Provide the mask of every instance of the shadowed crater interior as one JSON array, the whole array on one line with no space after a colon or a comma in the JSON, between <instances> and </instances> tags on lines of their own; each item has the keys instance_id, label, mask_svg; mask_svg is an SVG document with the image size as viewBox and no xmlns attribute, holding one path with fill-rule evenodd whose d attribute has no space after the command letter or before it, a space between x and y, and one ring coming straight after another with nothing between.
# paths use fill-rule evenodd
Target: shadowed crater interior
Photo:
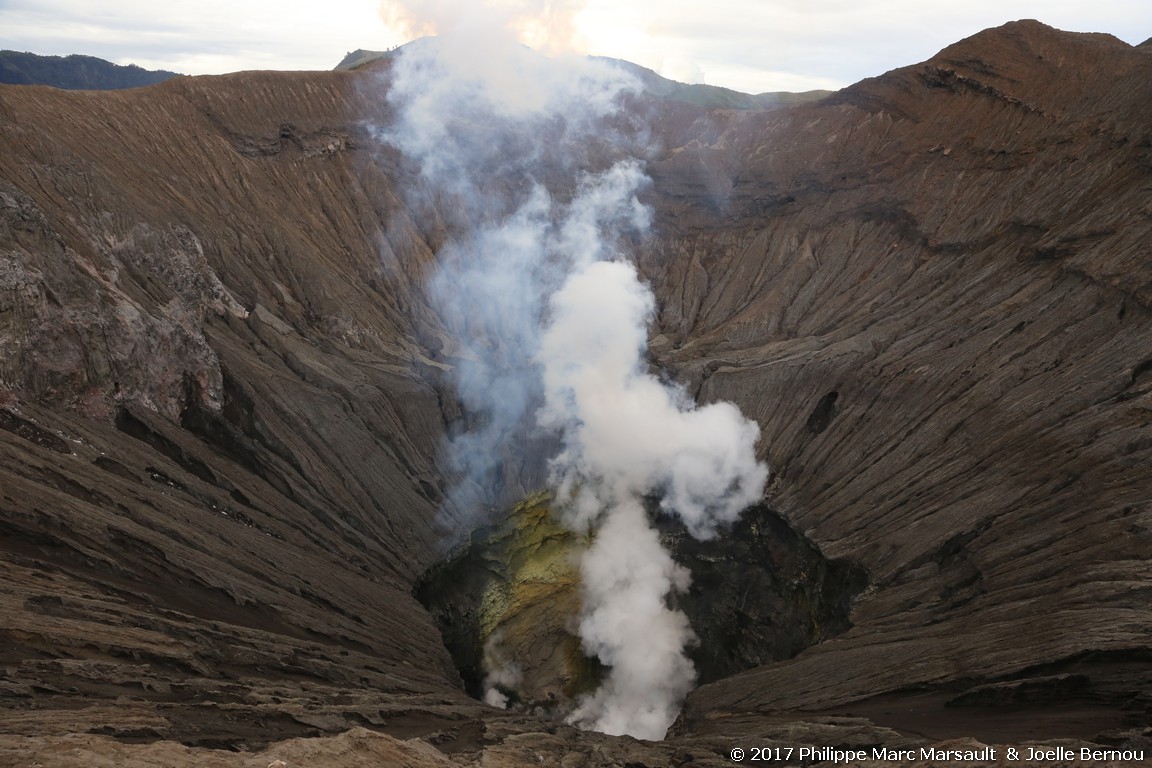
<instances>
[{"instance_id":1,"label":"shadowed crater interior","mask_svg":"<svg viewBox=\"0 0 1152 768\"><path fill-rule=\"evenodd\" d=\"M580 609L578 557L588 542L556 521L545 493L521 501L502 521L475 530L469 539L424 575L413 592L434 616L469 693L479 698L490 688L497 688L513 703L546 710L561 707L580 694L595 689L604 672L598 661L584 656L577 633ZM649 499L649 513L664 546L693 574L689 590L672 598L675 607L687 614L699 642L687 649L701 684L759 665L782 660L848 629L851 600L867 585L866 573L851 561L830 560L768 507L759 504L745 510L734 526L709 541L695 540L676 518L658 513L658 499Z\"/></svg>"}]
</instances>

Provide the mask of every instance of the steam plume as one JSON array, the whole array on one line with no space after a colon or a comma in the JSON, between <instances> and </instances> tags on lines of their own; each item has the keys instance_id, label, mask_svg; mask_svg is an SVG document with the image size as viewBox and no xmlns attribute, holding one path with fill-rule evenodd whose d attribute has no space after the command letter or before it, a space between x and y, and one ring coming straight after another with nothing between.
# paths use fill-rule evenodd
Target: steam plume
<instances>
[{"instance_id":1,"label":"steam plume","mask_svg":"<svg viewBox=\"0 0 1152 768\"><path fill-rule=\"evenodd\" d=\"M598 692L577 704L569 719L582 727L649 738L662 738L696 674L683 651L694 637L685 615L668 607L669 594L687 589L690 576L664 550L645 513L642 497L660 492L664 511L680 516L693 536L709 537L762 495L768 469L754 459L759 429L726 402L698 408L682 390L662 384L645 372L644 356L654 300L624 256L629 240L644 236L651 216L637 198L648 182L642 167L643 148L620 111L621 96L639 87L627 74L603 62L572 58L545 58L515 43L508 25L521 23L528 3L503 4L506 12L444 1L403 3L413 20L435 25L442 38L405 46L394 64L389 99L398 117L384 137L419 164L427 194L451 203L453 237L439 252L440 271L430 282L430 295L446 326L464 347L454 352L459 398L474 417L470 429L452 439L449 454L466 492L452 497L457 507L493 499L484 493L500 478L499 465L509 452L546 433L560 449L549 468L567 524L594 537L581 563L583 605L580 628L583 647L611 668Z\"/></svg>"},{"instance_id":2,"label":"steam plume","mask_svg":"<svg viewBox=\"0 0 1152 768\"><path fill-rule=\"evenodd\" d=\"M546 180L569 179L588 165L589 145L629 141L603 122L618 109L619 96L638 87L631 76L603 62L580 58L546 58L517 43L507 30L497 26L488 34L474 34L477 25L493 26L469 4L462 17L477 16L471 23L459 21L438 38L417 40L398 51L388 96L397 116L381 137L418 163L431 216L445 217L454 237L438 253L441 269L431 280L430 296L447 330L466 347L457 351L455 374L458 394L471 419L468 429L453 437L447 460L461 481L450 492L449 508L457 519L467 519L471 508L505 504L533 488L505 488L512 467L556 444L534 430L533 412L540 402L540 374L532 355L537 347L546 299L559 286L574 259L602 258L608 244L597 230L600 222L642 229L647 223L633 195L644 178L634 160L589 176L558 200ZM542 461L536 478L542 483L546 472ZM516 457L510 449L531 446Z\"/></svg>"},{"instance_id":3,"label":"steam plume","mask_svg":"<svg viewBox=\"0 0 1152 768\"><path fill-rule=\"evenodd\" d=\"M576 524L583 525L595 521L602 511L649 492L663 491L662 508L679 516L694 537L710 538L719 524L732 522L744 508L760 499L768 470L756 461L754 449L760 430L731 404L722 402L698 409L683 390L663 384L643 370L647 325L653 313L653 297L639 282L631 264L601 261L588 264L573 274L551 300L552 319L538 354L544 369L546 404L538 415L542 424L564 430L566 450L552 462L562 495L574 499Z\"/></svg>"},{"instance_id":4,"label":"steam plume","mask_svg":"<svg viewBox=\"0 0 1152 768\"><path fill-rule=\"evenodd\" d=\"M446 0L386 0L381 7L381 15L386 25L412 38L438 34L463 38L463 33L485 35L487 39L514 38L536 50L557 53L576 50L573 17L584 7L582 0Z\"/></svg>"},{"instance_id":5,"label":"steam plume","mask_svg":"<svg viewBox=\"0 0 1152 768\"><path fill-rule=\"evenodd\" d=\"M522 674L519 665L504 658L500 648L501 634L497 631L486 640L483 651L483 666L486 672L484 683L484 702L501 710L509 707L509 696L502 691L515 689L520 682Z\"/></svg>"},{"instance_id":6,"label":"steam plume","mask_svg":"<svg viewBox=\"0 0 1152 768\"><path fill-rule=\"evenodd\" d=\"M575 272L551 300L552 322L543 338L538 358L543 362L546 404L539 414L541 423L563 430L565 450L552 461L560 502L567 505L570 525L597 529L596 538L580 564L584 604L580 633L584 647L611 668L605 685L576 709L572 721L603 732L655 739L662 738L696 675L683 649L695 639L684 614L666 607L667 595L688 588L689 573L672 561L648 523L641 500L646 493L663 491L663 509L679 516L693 535L705 539L762 496L768 469L754 459L759 429L728 402L697 408L683 391L663 384L643 370L647 323L653 312L653 300L629 263L592 262Z\"/></svg>"}]
</instances>

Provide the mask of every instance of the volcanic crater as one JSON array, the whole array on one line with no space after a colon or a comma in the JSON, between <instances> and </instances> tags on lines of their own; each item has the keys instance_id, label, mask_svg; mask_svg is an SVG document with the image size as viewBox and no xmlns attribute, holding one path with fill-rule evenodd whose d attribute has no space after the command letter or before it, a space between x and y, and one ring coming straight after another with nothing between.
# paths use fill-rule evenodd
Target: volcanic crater
<instances>
[{"instance_id":1,"label":"volcanic crater","mask_svg":"<svg viewBox=\"0 0 1152 768\"><path fill-rule=\"evenodd\" d=\"M932 57L809 102L735 109L650 93L630 105L658 148L645 161L651 233L634 241L637 270L655 297L646 353L651 364L703 405L730 401L761 428L756 457L772 469L765 495L720 537L699 542L647 500L660 539L692 573L691 587L670 599L691 617L700 682L663 742L580 731L535 708L541 701L579 695L604 673L580 651L567 622L577 605L565 548L582 542L548 513L546 450L501 454L492 465L495 497L481 524L443 515L455 481L443 465L444 439L474 424L451 378L466 354L425 290L462 221L450 198L411 199L412 169L365 126L388 121L389 58L349 71L187 77L124 92L68 92L41 86L0 86L0 764L49 766L294 764L723 766L738 743L903 748L936 743L1016 745L1059 739L1126 750L1152 750L1152 611L1149 606L1152 295L1152 59L1147 47L1022 21L977 33ZM500 632L541 670L506 711L481 703L485 640Z\"/></svg>"}]
</instances>

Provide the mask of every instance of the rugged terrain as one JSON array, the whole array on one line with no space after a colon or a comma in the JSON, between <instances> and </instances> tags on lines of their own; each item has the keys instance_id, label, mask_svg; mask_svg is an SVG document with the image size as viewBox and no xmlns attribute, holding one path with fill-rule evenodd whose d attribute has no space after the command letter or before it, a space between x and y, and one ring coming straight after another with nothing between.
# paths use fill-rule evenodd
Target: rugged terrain
<instances>
[{"instance_id":1,"label":"rugged terrain","mask_svg":"<svg viewBox=\"0 0 1152 768\"><path fill-rule=\"evenodd\" d=\"M27 86L0 88L0 762L17 765L239 764L208 749L246 750L245 763L451 765L723 765L734 744L897 746L967 738L1001 745L1061 738L1152 749L1152 258L1152 50L1103 35L1070 34L1020 21L961 41L928 61L867 80L816 102L764 110L713 110L669 99L651 98L653 237L640 245L639 264L659 299L651 361L704 400L731 399L762 426L761 455L774 470L765 505L822 554L867 574L842 631L792 657L714 680L692 693L668 741L657 745L580 733L545 719L492 709L469 697L434 620L411 590L460 532L438 511L447 485L437 463L441 437L464 418L447 379L456 347L425 300L422 286L452 219L405 203L412 169L373 138L372 125L386 124L387 61L353 71L182 78L141 90L95 93ZM505 466L505 485L523 497L540 489L532 468ZM363 728L332 740L270 743Z\"/></svg>"}]
</instances>

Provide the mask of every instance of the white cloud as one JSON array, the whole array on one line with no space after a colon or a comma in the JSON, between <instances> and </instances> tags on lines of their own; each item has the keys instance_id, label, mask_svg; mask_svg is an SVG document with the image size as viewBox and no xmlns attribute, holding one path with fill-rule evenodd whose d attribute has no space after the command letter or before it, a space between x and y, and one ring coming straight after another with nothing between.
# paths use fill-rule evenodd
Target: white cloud
<instances>
[{"instance_id":1,"label":"white cloud","mask_svg":"<svg viewBox=\"0 0 1152 768\"><path fill-rule=\"evenodd\" d=\"M706 4L677 4L672 11L661 0L631 0L623 10L619 0L589 0L581 21L593 53L628 58L678 80L696 74L701 81L752 92L838 87L927 59L946 46L984 29L1022 18L1036 18L1052 26L1073 31L1109 32L1134 45L1152 36L1152 3L1123 0L973 0L949 3L900 0L806 0L714 0ZM596 29L609 30L600 37Z\"/></svg>"},{"instance_id":2,"label":"white cloud","mask_svg":"<svg viewBox=\"0 0 1152 768\"><path fill-rule=\"evenodd\" d=\"M249 69L331 69L347 52L360 48L385 48L402 42L382 23L377 0L326 0L322 3L278 2L271 0L246 0L242 3L225 0L180 0L159 4L137 0L120 0L90 3L79 0L11 0L0 5L0 47L57 55L76 53L99 56L118 63L134 63L151 68L163 68L190 74L212 74Z\"/></svg>"},{"instance_id":3,"label":"white cloud","mask_svg":"<svg viewBox=\"0 0 1152 768\"><path fill-rule=\"evenodd\" d=\"M888 70L922 61L947 45L984 29L1022 18L1036 18L1055 27L1071 30L1109 32L1134 45L1152 36L1152 2L1121 0L972 0L945 3L916 0L717 0L707 3L669 3L665 0L586 0L575 22L587 52L628 59L677 79L723 85L751 92L839 87ZM116 61L198 74L250 69L330 69L349 51L359 48L382 49L402 42L402 32L388 28L380 18L381 0L327 0L317 3L264 0L174 0L159 4L142 0L9 0L0 3L0 47L50 54L85 53ZM531 5L530 0L517 0L517 7Z\"/></svg>"}]
</instances>

